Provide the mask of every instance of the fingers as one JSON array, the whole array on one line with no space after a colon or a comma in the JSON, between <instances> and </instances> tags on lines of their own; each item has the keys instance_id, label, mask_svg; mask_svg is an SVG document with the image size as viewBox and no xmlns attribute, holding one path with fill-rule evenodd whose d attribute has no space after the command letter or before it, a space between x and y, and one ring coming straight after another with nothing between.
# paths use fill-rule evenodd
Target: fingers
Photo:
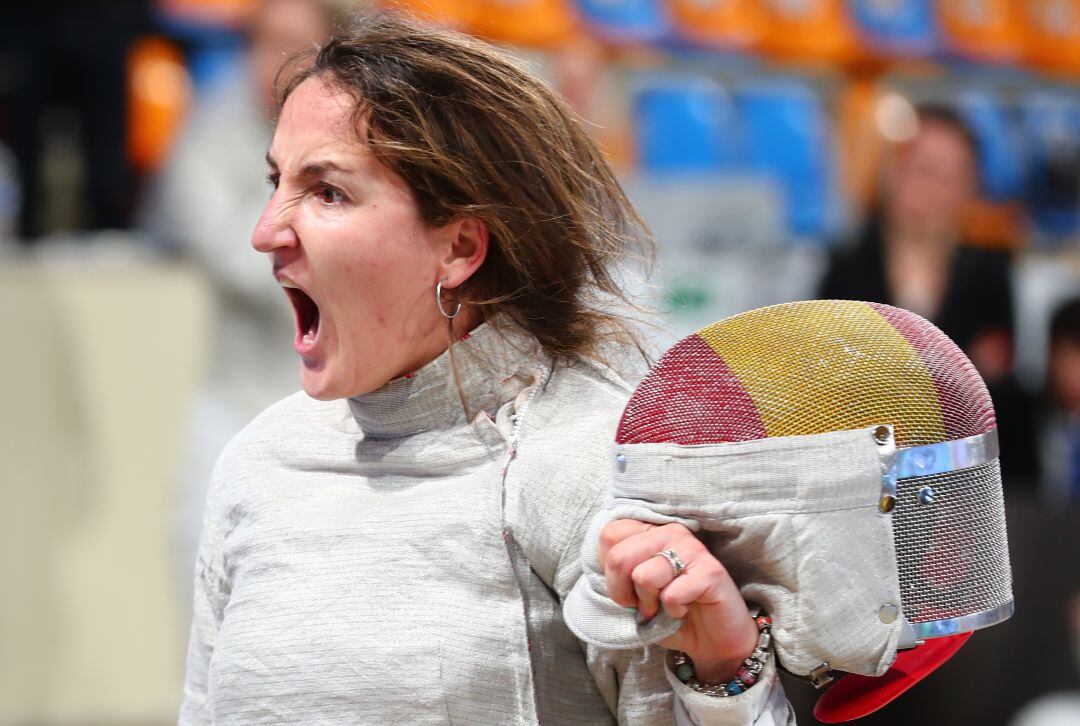
<instances>
[{"instance_id":1,"label":"fingers","mask_svg":"<svg viewBox=\"0 0 1080 726\"><path fill-rule=\"evenodd\" d=\"M678 524L643 527L624 524L633 520L620 520L607 527L614 528L607 541L616 543L608 547L604 571L609 597L623 607L637 607L644 618L650 618L659 611L660 593L674 578L674 571L666 558L654 556L664 549L673 549L686 566L688 575L696 559L704 555L711 559L704 547L688 529Z\"/></svg>"},{"instance_id":2,"label":"fingers","mask_svg":"<svg viewBox=\"0 0 1080 726\"><path fill-rule=\"evenodd\" d=\"M609 597L623 607L637 607L642 618L649 620L662 609L672 617L682 619L682 625L676 633L661 641L662 646L686 651L712 680L725 680L731 665L738 666L753 649L757 641L757 628L747 614L747 607L736 584L726 569L691 531L680 524L650 525L631 520L622 520L610 523L601 534L604 571ZM676 577L669 559L656 554L671 549L685 566L682 573Z\"/></svg>"},{"instance_id":3,"label":"fingers","mask_svg":"<svg viewBox=\"0 0 1080 726\"><path fill-rule=\"evenodd\" d=\"M659 612L661 591L675 579L672 567L668 560L661 556L654 555L634 568L631 574L634 591L638 601L637 607L642 616L648 618Z\"/></svg>"},{"instance_id":4,"label":"fingers","mask_svg":"<svg viewBox=\"0 0 1080 726\"><path fill-rule=\"evenodd\" d=\"M600 535L598 558L601 569L606 568L607 556L611 549L629 537L645 532L656 527L656 525L628 519L614 521L603 528Z\"/></svg>"},{"instance_id":5,"label":"fingers","mask_svg":"<svg viewBox=\"0 0 1080 726\"><path fill-rule=\"evenodd\" d=\"M673 579L659 594L659 600L665 612L674 618L684 618L693 603L710 603L720 579L727 575L718 563L714 566L699 564L693 573L687 571L684 575Z\"/></svg>"}]
</instances>

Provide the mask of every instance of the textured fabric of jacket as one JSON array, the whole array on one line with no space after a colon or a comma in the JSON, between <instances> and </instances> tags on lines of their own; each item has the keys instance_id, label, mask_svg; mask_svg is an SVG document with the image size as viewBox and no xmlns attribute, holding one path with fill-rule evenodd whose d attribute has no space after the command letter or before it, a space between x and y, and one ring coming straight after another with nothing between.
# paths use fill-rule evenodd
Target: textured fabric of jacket
<instances>
[{"instance_id":1,"label":"textured fabric of jacket","mask_svg":"<svg viewBox=\"0 0 1080 726\"><path fill-rule=\"evenodd\" d=\"M553 367L534 339L511 326L484 324L453 349L462 389L473 415L465 418L447 354L372 393L341 401L319 402L299 392L268 409L231 442L218 462L211 485L196 571L194 615L180 723L475 724L794 724L771 664L758 684L738 697L714 698L686 689L665 667L662 647L610 652L580 643L565 627L560 603L581 576L580 542L592 518L610 497L608 459L615 426L631 390L606 369L582 360Z\"/></svg>"},{"instance_id":2,"label":"textured fabric of jacket","mask_svg":"<svg viewBox=\"0 0 1080 726\"><path fill-rule=\"evenodd\" d=\"M892 439L886 444L874 438L875 427L807 435L782 436L715 444L635 443L612 446L612 497L594 521L583 541L581 562L584 572L564 602L564 621L581 640L606 648L639 647L658 642L675 632L681 624L663 613L642 625L608 598L604 575L599 565L597 544L601 527L616 519L632 519L659 524L677 522L700 533L712 553L723 562L747 600L762 605L773 618L772 645L780 663L791 673L806 677L824 662L836 670L870 676L883 676L895 659L904 624L903 617L884 623L878 614L882 604L902 602L892 517L879 511L883 465L895 451Z\"/></svg>"}]
</instances>

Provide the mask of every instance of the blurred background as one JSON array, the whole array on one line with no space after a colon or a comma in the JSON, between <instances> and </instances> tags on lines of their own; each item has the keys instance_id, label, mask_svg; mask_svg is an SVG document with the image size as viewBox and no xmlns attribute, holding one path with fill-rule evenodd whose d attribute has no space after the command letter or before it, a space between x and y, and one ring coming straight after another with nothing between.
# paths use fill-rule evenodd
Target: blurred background
<instances>
[{"instance_id":1,"label":"blurred background","mask_svg":"<svg viewBox=\"0 0 1080 726\"><path fill-rule=\"evenodd\" d=\"M642 290L664 314L659 347L723 316L762 305L818 296L875 300L907 307L933 320L965 349L987 381L998 410L1017 606L1013 621L980 633L932 677L864 724L1080 725L1080 99L1080 0L398 0L393 6L505 45L554 85L590 125L661 244L652 286ZM262 158L272 134L272 80L285 55L327 38L336 18L359 7L348 0L56 0L0 10L0 326L3 340L0 436L0 724L161 724L175 721L183 674L194 549L209 468L227 440L265 406L299 388L288 306L248 237L268 195ZM788 681L802 723L812 723L813 688Z\"/></svg>"}]
</instances>

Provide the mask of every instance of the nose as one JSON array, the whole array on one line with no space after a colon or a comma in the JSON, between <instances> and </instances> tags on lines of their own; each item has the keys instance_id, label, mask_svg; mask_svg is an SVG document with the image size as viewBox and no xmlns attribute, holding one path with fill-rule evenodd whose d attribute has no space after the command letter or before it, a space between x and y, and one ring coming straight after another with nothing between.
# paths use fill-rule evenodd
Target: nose
<instances>
[{"instance_id":1,"label":"nose","mask_svg":"<svg viewBox=\"0 0 1080 726\"><path fill-rule=\"evenodd\" d=\"M268 202L252 233L251 243L256 250L265 254L282 248L295 247L299 241L291 222L291 217L279 202L279 194L275 193Z\"/></svg>"}]
</instances>

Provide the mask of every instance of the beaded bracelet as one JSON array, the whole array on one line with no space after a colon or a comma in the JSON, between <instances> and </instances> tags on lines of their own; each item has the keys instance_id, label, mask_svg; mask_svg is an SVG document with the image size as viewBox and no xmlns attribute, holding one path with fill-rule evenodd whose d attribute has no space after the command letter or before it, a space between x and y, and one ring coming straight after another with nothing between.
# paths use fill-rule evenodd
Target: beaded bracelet
<instances>
[{"instance_id":1,"label":"beaded bracelet","mask_svg":"<svg viewBox=\"0 0 1080 726\"><path fill-rule=\"evenodd\" d=\"M725 697L738 695L756 683L768 659L771 636L770 632L772 622L769 616L762 613L760 607L751 607L751 616L758 627L759 635L755 650L741 665L733 679L725 683L715 684L702 684L696 678L692 660L682 651L669 651L669 664L679 681L696 691L710 696Z\"/></svg>"}]
</instances>

